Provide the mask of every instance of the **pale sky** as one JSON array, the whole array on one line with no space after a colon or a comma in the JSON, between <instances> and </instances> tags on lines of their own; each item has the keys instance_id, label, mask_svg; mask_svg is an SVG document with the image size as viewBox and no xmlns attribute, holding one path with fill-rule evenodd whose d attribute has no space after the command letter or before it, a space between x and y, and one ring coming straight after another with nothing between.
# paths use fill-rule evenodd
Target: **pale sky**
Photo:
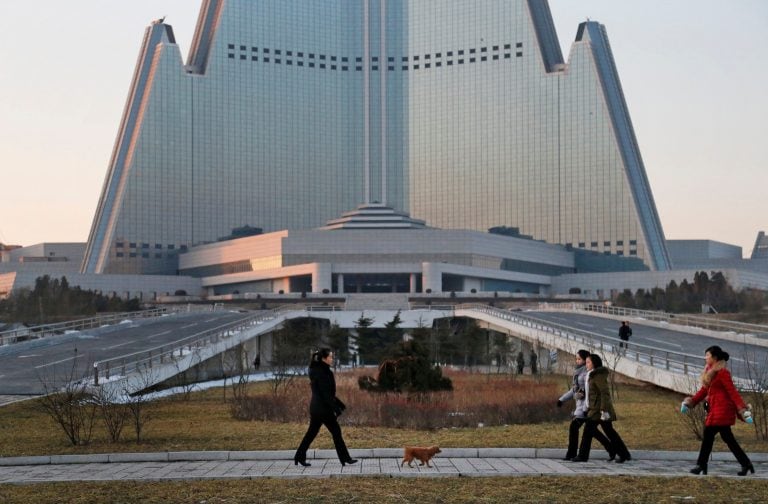
<instances>
[{"instance_id":1,"label":"pale sky","mask_svg":"<svg viewBox=\"0 0 768 504\"><path fill-rule=\"evenodd\" d=\"M768 43L768 0L549 0L566 61L579 23L587 18L605 24L660 217L667 239L712 239L741 246L748 257L759 229L768 231L768 163L766 156L768 105L768 69L765 53ZM26 245L44 242L86 242L109 161L145 28L153 20L166 15L186 60L201 0L0 0L0 243Z\"/></svg>"}]
</instances>

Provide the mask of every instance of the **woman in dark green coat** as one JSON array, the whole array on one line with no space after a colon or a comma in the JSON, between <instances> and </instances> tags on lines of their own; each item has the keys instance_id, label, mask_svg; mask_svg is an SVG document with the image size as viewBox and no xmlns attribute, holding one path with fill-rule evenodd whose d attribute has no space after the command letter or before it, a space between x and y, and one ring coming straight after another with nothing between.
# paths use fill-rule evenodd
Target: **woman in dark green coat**
<instances>
[{"instance_id":1,"label":"woman in dark green coat","mask_svg":"<svg viewBox=\"0 0 768 504\"><path fill-rule=\"evenodd\" d=\"M621 437L613 427L613 423L617 418L612 402L610 389L608 383L609 370L603 366L601 357L596 354L590 354L585 361L588 372L586 390L586 400L588 407L586 418L585 430L579 450L579 455L572 460L576 462L583 462L588 460L591 447L591 442L599 425L611 443L612 452L616 454L615 463L621 463L631 460L631 456Z\"/></svg>"}]
</instances>

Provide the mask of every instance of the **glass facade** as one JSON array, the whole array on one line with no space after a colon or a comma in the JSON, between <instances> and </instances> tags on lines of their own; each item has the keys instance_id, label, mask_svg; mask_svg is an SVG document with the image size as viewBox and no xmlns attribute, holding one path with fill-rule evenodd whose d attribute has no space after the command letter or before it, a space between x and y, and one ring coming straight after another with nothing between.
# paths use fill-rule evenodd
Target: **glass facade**
<instances>
[{"instance_id":1,"label":"glass facade","mask_svg":"<svg viewBox=\"0 0 768 504\"><path fill-rule=\"evenodd\" d=\"M582 23L567 66L563 61L546 0L312 0L205 0L188 60L184 65L170 26L157 22L148 27L82 267L87 272L174 273L178 251L228 235L232 228L247 225L268 231L317 227L362 203L381 203L409 213L435 227L483 230L496 226L513 226L537 239L618 255L637 256L653 269L669 268L660 225L603 28L595 22Z\"/></svg>"}]
</instances>

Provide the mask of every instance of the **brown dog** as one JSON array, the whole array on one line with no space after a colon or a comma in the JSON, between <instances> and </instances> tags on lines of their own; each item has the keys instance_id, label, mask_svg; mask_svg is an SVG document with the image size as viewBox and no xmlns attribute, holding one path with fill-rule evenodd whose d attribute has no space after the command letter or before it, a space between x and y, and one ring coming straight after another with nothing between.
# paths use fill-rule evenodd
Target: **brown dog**
<instances>
[{"instance_id":1,"label":"brown dog","mask_svg":"<svg viewBox=\"0 0 768 504\"><path fill-rule=\"evenodd\" d=\"M411 468L413 459L419 460L421 466L426 465L431 468L432 467L429 462L437 453L441 453L439 446L423 447L404 446L404 457L401 463L401 468L406 461Z\"/></svg>"}]
</instances>

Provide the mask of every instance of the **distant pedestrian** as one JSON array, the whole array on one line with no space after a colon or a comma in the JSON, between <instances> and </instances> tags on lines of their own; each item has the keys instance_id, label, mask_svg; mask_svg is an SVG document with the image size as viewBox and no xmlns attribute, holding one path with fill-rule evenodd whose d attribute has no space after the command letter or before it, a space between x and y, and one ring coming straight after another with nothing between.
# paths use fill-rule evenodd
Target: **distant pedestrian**
<instances>
[{"instance_id":1,"label":"distant pedestrian","mask_svg":"<svg viewBox=\"0 0 768 504\"><path fill-rule=\"evenodd\" d=\"M516 361L517 367L517 374L518 374L522 375L524 371L525 363L524 355L522 351L522 350L518 353Z\"/></svg>"},{"instance_id":2,"label":"distant pedestrian","mask_svg":"<svg viewBox=\"0 0 768 504\"><path fill-rule=\"evenodd\" d=\"M705 353L705 368L701 377L701 389L692 397L686 397L681 406L681 412L685 413L704 399L708 400L709 406L705 422L702 442L696 466L689 471L694 474L707 474L707 465L713 446L715 436L719 433L721 438L726 444L741 465L741 471L736 473L740 476L744 476L749 472L754 473L754 468L749 458L740 446L732 433L731 426L735 424L736 416L748 423L753 423L752 415L734 385L729 370L725 367L730 355L718 346L710 346Z\"/></svg>"},{"instance_id":3,"label":"distant pedestrian","mask_svg":"<svg viewBox=\"0 0 768 504\"><path fill-rule=\"evenodd\" d=\"M627 321L622 321L618 334L620 339L619 347L627 347L627 343L632 335L632 330Z\"/></svg>"},{"instance_id":4,"label":"distant pedestrian","mask_svg":"<svg viewBox=\"0 0 768 504\"><path fill-rule=\"evenodd\" d=\"M537 374L537 362L538 358L537 355L533 349L532 349L530 353L530 360L531 374L533 375Z\"/></svg>"},{"instance_id":5,"label":"distant pedestrian","mask_svg":"<svg viewBox=\"0 0 768 504\"><path fill-rule=\"evenodd\" d=\"M253 362L253 364L257 372L259 370L261 361L260 355L258 352Z\"/></svg>"}]
</instances>

